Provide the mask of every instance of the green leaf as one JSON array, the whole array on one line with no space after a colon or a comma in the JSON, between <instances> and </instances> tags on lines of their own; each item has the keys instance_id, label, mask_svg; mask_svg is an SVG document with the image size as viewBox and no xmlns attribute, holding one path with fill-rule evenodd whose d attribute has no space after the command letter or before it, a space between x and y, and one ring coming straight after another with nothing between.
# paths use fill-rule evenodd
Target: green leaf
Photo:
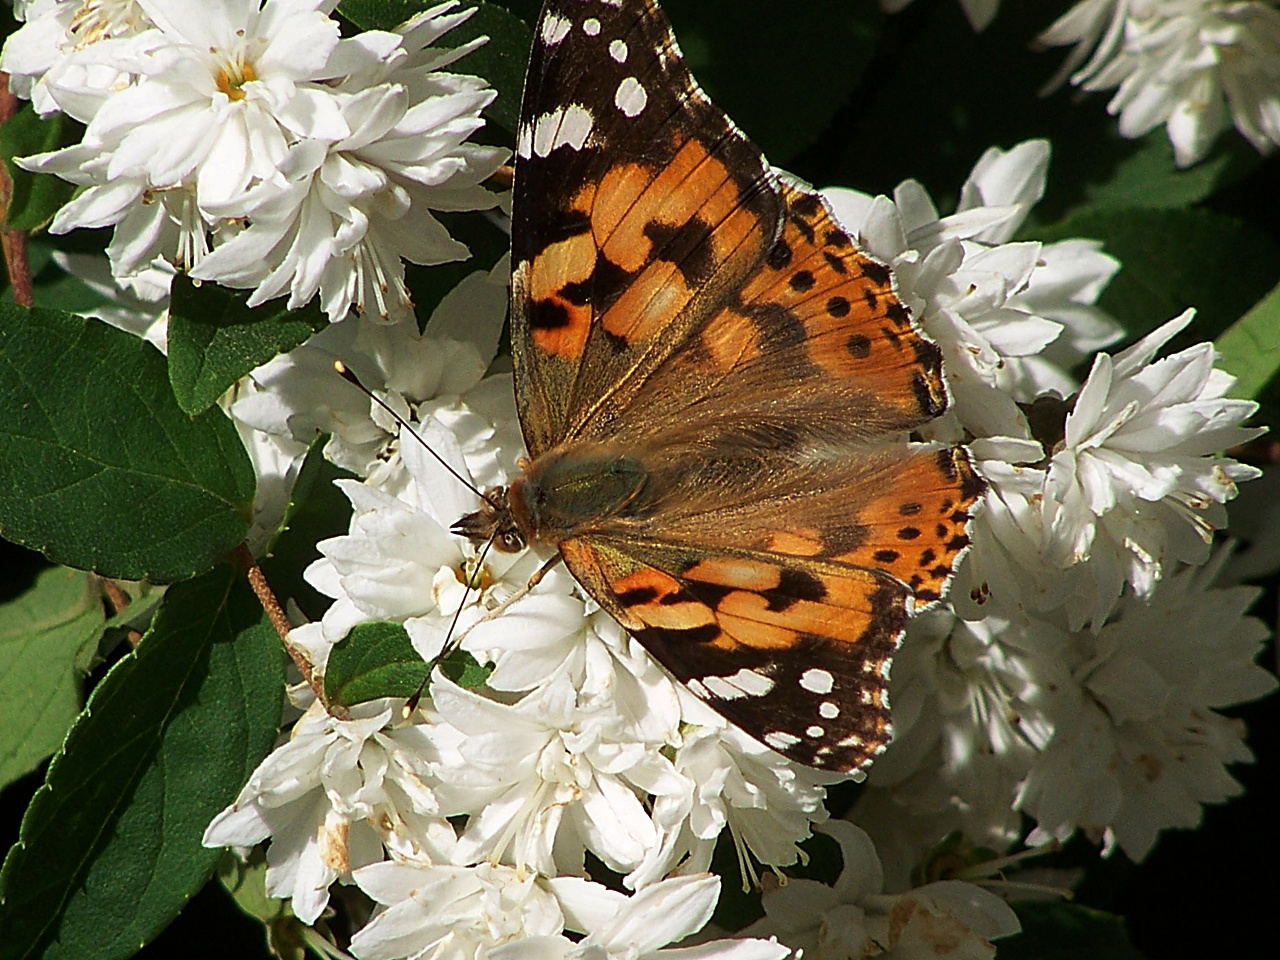
<instances>
[{"instance_id":1,"label":"green leaf","mask_svg":"<svg viewBox=\"0 0 1280 960\"><path fill-rule=\"evenodd\" d=\"M29 231L45 225L59 208L70 199L75 188L73 184L48 174L36 174L21 169L12 162L14 158L56 150L67 141L66 130L75 124L60 113L41 119L28 102L0 127L0 153L12 184L12 191L4 222L4 229Z\"/></svg>"},{"instance_id":2,"label":"green leaf","mask_svg":"<svg viewBox=\"0 0 1280 960\"><path fill-rule=\"evenodd\" d=\"M395 622L379 621L357 625L330 653L324 678L325 699L332 705L350 706L382 697L410 697L421 688L429 674L429 666L414 649L403 625Z\"/></svg>"},{"instance_id":3,"label":"green leaf","mask_svg":"<svg viewBox=\"0 0 1280 960\"><path fill-rule=\"evenodd\" d=\"M1022 925L1022 934L999 941L999 960L1078 960L1083 957L1092 960L1141 960L1142 955L1131 943L1122 918L1105 912L1070 903L1048 901L1013 903Z\"/></svg>"},{"instance_id":4,"label":"green leaf","mask_svg":"<svg viewBox=\"0 0 1280 960\"><path fill-rule=\"evenodd\" d=\"M91 575L59 566L41 571L34 585L19 597L0 606L0 787L24 775L57 749L80 710L81 671L86 649L92 650L104 627L105 617L100 595Z\"/></svg>"},{"instance_id":5,"label":"green leaf","mask_svg":"<svg viewBox=\"0 0 1280 960\"><path fill-rule=\"evenodd\" d=\"M1141 336L1190 307L1197 307L1197 322L1167 349L1171 351L1196 341L1213 338L1241 317L1280 277L1280 248L1262 230L1228 216L1204 209L1177 210L1130 209L1083 211L1037 232L1040 240L1054 240L1076 237L1101 239L1105 250L1124 264L1098 302L1100 306L1118 318L1132 338Z\"/></svg>"},{"instance_id":6,"label":"green leaf","mask_svg":"<svg viewBox=\"0 0 1280 960\"><path fill-rule=\"evenodd\" d=\"M311 620L320 620L331 601L303 579L304 570L321 556L316 544L325 539L348 533L352 507L350 501L333 482L338 479L357 479L354 475L324 459L323 452L328 436L320 436L312 443L295 482L281 527L261 566L277 597L293 600Z\"/></svg>"},{"instance_id":7,"label":"green leaf","mask_svg":"<svg viewBox=\"0 0 1280 960\"><path fill-rule=\"evenodd\" d=\"M254 493L254 472L236 431L220 410L211 410L192 421L178 408L169 386L163 356L148 343L101 323L50 311L0 304L0 501L0 535L44 553L52 560L119 579L168 582L187 578L209 567L244 539Z\"/></svg>"},{"instance_id":8,"label":"green leaf","mask_svg":"<svg viewBox=\"0 0 1280 960\"><path fill-rule=\"evenodd\" d=\"M457 72L474 74L485 78L498 93L497 99L483 112L510 132L514 132L517 125L520 100L532 37L529 27L523 20L494 3L468 2L458 9L479 8L471 18L450 31L438 42L438 46L455 49L481 35L489 37L488 43L448 68ZM436 5L434 0L345 0L339 7L339 13L363 30L391 30L415 15Z\"/></svg>"},{"instance_id":9,"label":"green leaf","mask_svg":"<svg viewBox=\"0 0 1280 960\"><path fill-rule=\"evenodd\" d=\"M1231 392L1232 396L1248 399L1256 398L1266 386L1274 381L1280 369L1280 285L1277 285L1248 312L1216 339L1215 346L1221 354L1221 366L1238 380Z\"/></svg>"},{"instance_id":10,"label":"green leaf","mask_svg":"<svg viewBox=\"0 0 1280 960\"><path fill-rule=\"evenodd\" d=\"M266 892L266 876L267 866L262 849L255 847L246 863L229 852L224 854L217 867L217 878L243 912L264 924L269 949L274 956L286 960L305 960L305 945L311 930L293 915L289 901L271 897Z\"/></svg>"},{"instance_id":11,"label":"green leaf","mask_svg":"<svg viewBox=\"0 0 1280 960\"><path fill-rule=\"evenodd\" d=\"M118 661L94 691L25 814L18 839L0 870L0 960L113 960L130 956L166 926L209 876L221 852L201 846L201 837L212 817L230 802L273 743L279 724L284 679L283 654L278 639L242 574L222 565L201 578L171 587L152 627L135 651Z\"/></svg>"},{"instance_id":12,"label":"green leaf","mask_svg":"<svg viewBox=\"0 0 1280 960\"><path fill-rule=\"evenodd\" d=\"M1159 209L1188 207L1209 197L1222 185L1241 179L1261 162L1259 154L1240 136L1224 136L1204 160L1188 168L1179 168L1175 163L1173 149L1162 126L1137 142L1137 148L1126 156L1121 156L1105 182L1085 182L1083 208L1141 207Z\"/></svg>"},{"instance_id":13,"label":"green leaf","mask_svg":"<svg viewBox=\"0 0 1280 960\"><path fill-rule=\"evenodd\" d=\"M248 294L235 292L213 284L196 284L181 274L173 282L168 331L168 373L178 405L193 417L211 406L236 381L256 367L299 345L328 324L316 301L297 311L286 310L283 298L250 310L246 305Z\"/></svg>"},{"instance_id":14,"label":"green leaf","mask_svg":"<svg viewBox=\"0 0 1280 960\"><path fill-rule=\"evenodd\" d=\"M884 17L872 4L851 4L846 0L819 0L787 5L783 16L776 0L668 0L664 5L688 64L713 100L759 145L772 162L785 164L805 148L813 145L846 103L872 60Z\"/></svg>"},{"instance_id":15,"label":"green leaf","mask_svg":"<svg viewBox=\"0 0 1280 960\"><path fill-rule=\"evenodd\" d=\"M471 689L481 686L485 683L493 669L488 665L481 665L468 651L456 649L439 662L440 669L447 678L460 687Z\"/></svg>"}]
</instances>

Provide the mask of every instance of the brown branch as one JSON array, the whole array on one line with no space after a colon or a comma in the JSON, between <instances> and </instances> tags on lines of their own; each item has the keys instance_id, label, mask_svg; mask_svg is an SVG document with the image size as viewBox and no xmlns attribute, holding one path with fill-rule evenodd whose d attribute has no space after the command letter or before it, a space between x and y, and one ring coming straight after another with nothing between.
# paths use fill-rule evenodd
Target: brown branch
<instances>
[{"instance_id":1,"label":"brown branch","mask_svg":"<svg viewBox=\"0 0 1280 960\"><path fill-rule=\"evenodd\" d=\"M305 681L330 714L339 719L350 719L350 714L345 708L329 704L325 697L321 678L317 676L311 663L303 651L292 644L289 639L291 626L284 611L269 584L265 575L244 543L235 550L235 558L246 570L249 582L263 608L276 631L286 651L301 673Z\"/></svg>"},{"instance_id":2,"label":"brown branch","mask_svg":"<svg viewBox=\"0 0 1280 960\"><path fill-rule=\"evenodd\" d=\"M15 302L21 306L30 307L35 303L28 252L26 232L18 230L2 230L0 238ZM9 75L0 71L0 125L8 121L19 109L19 99L9 90ZM12 194L12 184L6 167L0 163L0 222L6 217Z\"/></svg>"}]
</instances>

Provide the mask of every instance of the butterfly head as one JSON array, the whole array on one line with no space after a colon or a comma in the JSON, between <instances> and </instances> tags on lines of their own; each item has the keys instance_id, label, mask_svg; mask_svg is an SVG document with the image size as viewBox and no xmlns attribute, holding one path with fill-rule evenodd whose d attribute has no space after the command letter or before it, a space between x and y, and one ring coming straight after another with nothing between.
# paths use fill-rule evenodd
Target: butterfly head
<instances>
[{"instance_id":1,"label":"butterfly head","mask_svg":"<svg viewBox=\"0 0 1280 960\"><path fill-rule=\"evenodd\" d=\"M509 505L508 487L491 487L484 493L484 507L464 516L452 525L451 530L454 534L465 537L478 549L491 542L494 550L504 553L517 553L527 545L527 538L515 520Z\"/></svg>"}]
</instances>

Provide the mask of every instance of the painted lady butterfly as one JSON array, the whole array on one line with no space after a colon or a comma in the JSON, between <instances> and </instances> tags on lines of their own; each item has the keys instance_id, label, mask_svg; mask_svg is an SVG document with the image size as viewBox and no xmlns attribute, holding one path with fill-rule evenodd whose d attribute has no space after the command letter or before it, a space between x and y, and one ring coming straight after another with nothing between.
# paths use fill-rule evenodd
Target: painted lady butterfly
<instances>
[{"instance_id":1,"label":"painted lady butterfly","mask_svg":"<svg viewBox=\"0 0 1280 960\"><path fill-rule=\"evenodd\" d=\"M760 152L699 89L682 59L666 19L653 0L548 0L537 27L519 127L513 203L513 345L518 406L531 462L499 499L454 527L478 543L497 533L508 548L534 543L555 548L582 586L688 688L758 740L803 764L845 771L865 766L890 740L886 674L910 612L938 601L964 547L970 513L983 488L964 449L911 444L902 438L947 407L939 349L920 334L896 296L888 269L860 252L818 195L771 172Z\"/></svg>"}]
</instances>

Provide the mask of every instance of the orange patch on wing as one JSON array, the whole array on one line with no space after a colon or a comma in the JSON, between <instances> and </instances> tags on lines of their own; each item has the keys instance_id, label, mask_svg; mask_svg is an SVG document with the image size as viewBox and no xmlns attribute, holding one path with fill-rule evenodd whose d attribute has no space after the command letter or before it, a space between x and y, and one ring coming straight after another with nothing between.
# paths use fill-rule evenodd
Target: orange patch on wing
<instances>
[{"instance_id":1,"label":"orange patch on wing","mask_svg":"<svg viewBox=\"0 0 1280 960\"><path fill-rule=\"evenodd\" d=\"M881 492L857 512L856 520L871 532L864 543L834 559L853 564L883 570L911 587L919 602L929 603L938 599L955 566L958 555L969 544L966 523L983 487L963 451L957 448L920 453L904 463L893 489Z\"/></svg>"},{"instance_id":2,"label":"orange patch on wing","mask_svg":"<svg viewBox=\"0 0 1280 960\"><path fill-rule=\"evenodd\" d=\"M781 568L774 564L746 558L721 556L704 559L683 572L686 579L751 591L763 591L777 588L781 582L782 576Z\"/></svg>"},{"instance_id":3,"label":"orange patch on wing","mask_svg":"<svg viewBox=\"0 0 1280 960\"><path fill-rule=\"evenodd\" d=\"M624 340L629 344L649 339L663 330L672 322L688 302L692 294L675 265L665 261L656 261L649 264L602 317L600 321L607 332Z\"/></svg>"},{"instance_id":4,"label":"orange patch on wing","mask_svg":"<svg viewBox=\"0 0 1280 960\"><path fill-rule=\"evenodd\" d=\"M537 327L532 331L537 346L546 353L575 359L582 354L591 326L591 306L571 303L560 294L567 284L582 282L591 276L595 263L596 249L590 234L583 233L550 245L529 261L527 277L527 295L531 301L555 304L566 321L562 325Z\"/></svg>"},{"instance_id":5,"label":"orange patch on wing","mask_svg":"<svg viewBox=\"0 0 1280 960\"><path fill-rule=\"evenodd\" d=\"M755 358L759 353L759 335L755 325L742 315L726 307L712 319L700 334L701 342L720 370L726 371L741 363Z\"/></svg>"},{"instance_id":6,"label":"orange patch on wing","mask_svg":"<svg viewBox=\"0 0 1280 960\"><path fill-rule=\"evenodd\" d=\"M652 169L638 164L620 164L609 169L595 190L590 210L592 231L597 243L603 246L614 234L622 220L633 208L637 200L649 185L653 175ZM605 253L608 258L631 272L643 265L647 256L648 240L641 235L642 245L633 245L628 251L620 239L617 247Z\"/></svg>"},{"instance_id":7,"label":"orange patch on wing","mask_svg":"<svg viewBox=\"0 0 1280 960\"><path fill-rule=\"evenodd\" d=\"M681 593L682 588L676 579L655 569L646 567L637 570L615 581L611 586L615 598L634 616L647 626L675 630L685 630L715 624L714 614L705 604L692 600L672 602L670 598Z\"/></svg>"},{"instance_id":8,"label":"orange patch on wing","mask_svg":"<svg viewBox=\"0 0 1280 960\"><path fill-rule=\"evenodd\" d=\"M773 533L763 545L764 550L792 556L817 556L823 552L824 544L818 531L814 530L786 531L779 530Z\"/></svg>"},{"instance_id":9,"label":"orange patch on wing","mask_svg":"<svg viewBox=\"0 0 1280 960\"><path fill-rule=\"evenodd\" d=\"M620 180L615 188L607 176L597 194L596 210L608 202L598 221L593 213L593 227L606 257L624 270L636 271L648 261L652 253L652 242L644 231L651 222L661 222L678 228L701 211L708 223L714 225L725 219L736 204L738 193L723 163L708 154L702 143L694 138L684 143L670 162L649 183L639 184L639 176L632 174ZM606 185L615 195L605 196ZM640 168L646 178L649 171Z\"/></svg>"},{"instance_id":10,"label":"orange patch on wing","mask_svg":"<svg viewBox=\"0 0 1280 960\"><path fill-rule=\"evenodd\" d=\"M867 613L817 602L799 601L781 610L771 609L768 598L747 592L735 592L726 596L717 607L716 614L723 628L741 642L757 645L747 638L753 634L742 635L740 626L733 625L749 624L754 635L781 639L783 631L790 634L790 643L797 642L799 634L814 634L847 643L856 643L862 638L870 618Z\"/></svg>"}]
</instances>

